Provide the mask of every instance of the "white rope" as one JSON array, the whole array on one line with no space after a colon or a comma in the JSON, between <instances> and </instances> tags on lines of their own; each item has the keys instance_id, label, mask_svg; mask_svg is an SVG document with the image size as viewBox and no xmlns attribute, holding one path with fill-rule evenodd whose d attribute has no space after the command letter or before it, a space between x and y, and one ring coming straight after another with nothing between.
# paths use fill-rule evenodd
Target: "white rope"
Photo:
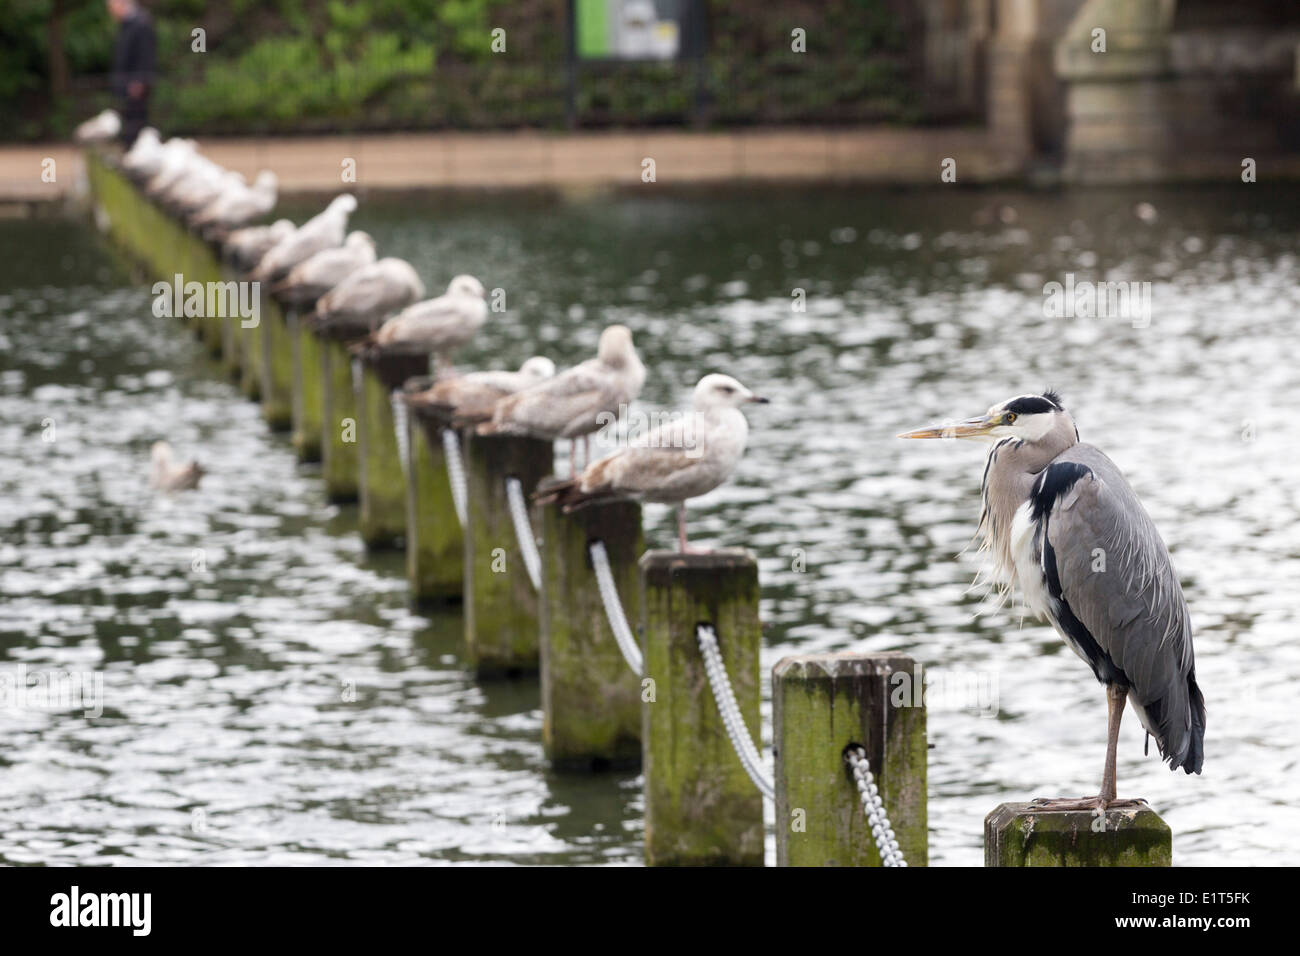
<instances>
[{"instance_id":1,"label":"white rope","mask_svg":"<svg viewBox=\"0 0 1300 956\"><path fill-rule=\"evenodd\" d=\"M599 590L611 631L622 654L632 671L638 676L643 675L643 661L642 654L629 625L620 601L604 542L597 540L590 545L590 555Z\"/></svg>"},{"instance_id":2,"label":"white rope","mask_svg":"<svg viewBox=\"0 0 1300 956\"><path fill-rule=\"evenodd\" d=\"M851 745L844 751L844 758L851 767L864 811L867 817L883 866L888 867L906 867L907 865L886 812L871 770L865 749L858 745Z\"/></svg>"},{"instance_id":3,"label":"white rope","mask_svg":"<svg viewBox=\"0 0 1300 956\"><path fill-rule=\"evenodd\" d=\"M462 457L459 436L452 428L442 429L441 434L445 461L455 510L459 523L463 527L466 521L466 506L467 492L466 479Z\"/></svg>"},{"instance_id":4,"label":"white rope","mask_svg":"<svg viewBox=\"0 0 1300 956\"><path fill-rule=\"evenodd\" d=\"M411 464L409 458L410 446L408 426L409 412L409 407L403 399L400 390L394 390L390 397L397 446L404 476L409 480Z\"/></svg>"},{"instance_id":5,"label":"white rope","mask_svg":"<svg viewBox=\"0 0 1300 956\"><path fill-rule=\"evenodd\" d=\"M540 589L541 560L530 522L521 482L515 477L511 476L506 478L505 484L508 504L518 543L528 576L535 590Z\"/></svg>"},{"instance_id":6,"label":"white rope","mask_svg":"<svg viewBox=\"0 0 1300 956\"><path fill-rule=\"evenodd\" d=\"M696 632L697 639L711 688L729 738L742 765L757 788L767 799L774 800L775 792L771 776L767 774L758 753L745 726L721 657L715 629L709 624L698 624Z\"/></svg>"}]
</instances>

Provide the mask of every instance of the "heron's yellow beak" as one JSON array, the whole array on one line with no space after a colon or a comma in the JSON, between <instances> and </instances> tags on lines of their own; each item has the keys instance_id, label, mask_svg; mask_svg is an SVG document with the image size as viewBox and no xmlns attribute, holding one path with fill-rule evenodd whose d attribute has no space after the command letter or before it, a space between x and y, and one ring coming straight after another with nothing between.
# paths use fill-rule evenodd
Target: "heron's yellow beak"
<instances>
[{"instance_id":1,"label":"heron's yellow beak","mask_svg":"<svg viewBox=\"0 0 1300 956\"><path fill-rule=\"evenodd\" d=\"M987 436L1001 422L986 415L938 427L927 428L901 433L896 437L906 439L969 438L975 438Z\"/></svg>"}]
</instances>

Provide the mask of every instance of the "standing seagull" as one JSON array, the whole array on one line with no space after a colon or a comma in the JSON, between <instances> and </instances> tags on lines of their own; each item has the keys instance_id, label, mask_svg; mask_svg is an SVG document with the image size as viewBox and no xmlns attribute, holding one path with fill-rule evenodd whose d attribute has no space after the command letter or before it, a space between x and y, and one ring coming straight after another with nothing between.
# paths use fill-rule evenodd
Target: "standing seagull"
<instances>
[{"instance_id":1,"label":"standing seagull","mask_svg":"<svg viewBox=\"0 0 1300 956\"><path fill-rule=\"evenodd\" d=\"M373 336L370 344L383 348L411 347L433 352L438 368L444 372L450 369L449 354L472 339L487 319L486 291L479 280L470 275L458 275L451 281L444 295L411 305L385 322Z\"/></svg>"},{"instance_id":2,"label":"standing seagull","mask_svg":"<svg viewBox=\"0 0 1300 956\"><path fill-rule=\"evenodd\" d=\"M454 419L453 423L457 428L489 420L496 402L502 398L537 384L554 376L555 366L552 360L543 356L534 356L525 361L517 371L484 370L451 377L437 382L427 389L407 395L408 404L437 409L443 414Z\"/></svg>"},{"instance_id":3,"label":"standing seagull","mask_svg":"<svg viewBox=\"0 0 1300 956\"><path fill-rule=\"evenodd\" d=\"M703 376L694 390L692 411L651 431L640 441L587 466L575 479L541 488L537 496L543 503L560 502L566 513L584 505L621 494L639 500L677 505L680 552L690 552L686 530L686 500L706 494L728 479L745 451L749 425L739 406L749 403L767 403L731 376L716 373Z\"/></svg>"},{"instance_id":4,"label":"standing seagull","mask_svg":"<svg viewBox=\"0 0 1300 956\"><path fill-rule=\"evenodd\" d=\"M597 431L605 422L606 416L619 414L621 407L630 404L639 394L645 379L645 369L636 352L630 330L622 325L611 325L602 331L596 357L567 370L544 382L500 400L494 408L491 421L479 424L478 434L515 434L551 440L566 438L570 440L571 477L576 474L576 439Z\"/></svg>"},{"instance_id":5,"label":"standing seagull","mask_svg":"<svg viewBox=\"0 0 1300 956\"><path fill-rule=\"evenodd\" d=\"M302 306L314 304L319 298L353 272L375 262L375 243L370 235L362 231L352 231L341 246L325 249L316 253L293 267L285 278L273 285L270 291L278 299L287 305Z\"/></svg>"},{"instance_id":6,"label":"standing seagull","mask_svg":"<svg viewBox=\"0 0 1300 956\"><path fill-rule=\"evenodd\" d=\"M388 256L353 272L318 300L312 321L316 328L323 331L328 330L347 338L363 336L370 332L389 315L420 299L425 294L425 289L414 268L404 260Z\"/></svg>"},{"instance_id":7,"label":"standing seagull","mask_svg":"<svg viewBox=\"0 0 1300 956\"><path fill-rule=\"evenodd\" d=\"M283 277L296 265L321 250L341 245L344 240L349 216L357 207L357 200L349 194L341 194L333 199L325 210L309 220L267 252L249 278L256 280L277 280Z\"/></svg>"},{"instance_id":8,"label":"standing seagull","mask_svg":"<svg viewBox=\"0 0 1300 956\"><path fill-rule=\"evenodd\" d=\"M1045 809L1103 809L1116 804L1116 750L1126 698L1172 769L1201 773L1206 706L1196 681L1190 617L1181 587L1160 534L1116 465L1096 447L1079 441L1077 428L1054 391L1039 395L1022 395L992 406L985 415L948 426L903 433L902 438L959 438L997 441L988 456L982 490L983 505L979 529L1004 593L1018 584L1030 611L1048 620L1108 689L1108 745L1101 790L1097 797L1044 801Z\"/></svg>"}]
</instances>

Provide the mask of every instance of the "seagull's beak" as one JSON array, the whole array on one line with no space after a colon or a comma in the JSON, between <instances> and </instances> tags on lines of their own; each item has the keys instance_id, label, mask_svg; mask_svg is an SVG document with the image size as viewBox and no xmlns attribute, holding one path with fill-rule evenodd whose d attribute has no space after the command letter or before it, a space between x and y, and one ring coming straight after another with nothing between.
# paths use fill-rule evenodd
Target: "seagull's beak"
<instances>
[{"instance_id":1,"label":"seagull's beak","mask_svg":"<svg viewBox=\"0 0 1300 956\"><path fill-rule=\"evenodd\" d=\"M751 394L746 400L747 402L751 403L768 404L770 400L767 398Z\"/></svg>"},{"instance_id":2,"label":"seagull's beak","mask_svg":"<svg viewBox=\"0 0 1300 956\"><path fill-rule=\"evenodd\" d=\"M986 415L938 427L927 428L901 433L896 437L906 439L969 438L986 437L999 422Z\"/></svg>"}]
</instances>

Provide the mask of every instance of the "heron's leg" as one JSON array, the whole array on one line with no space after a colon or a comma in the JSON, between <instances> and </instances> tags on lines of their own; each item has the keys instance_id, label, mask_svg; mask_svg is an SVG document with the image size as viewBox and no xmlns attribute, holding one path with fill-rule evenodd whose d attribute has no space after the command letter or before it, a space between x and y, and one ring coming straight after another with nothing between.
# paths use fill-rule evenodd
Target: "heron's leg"
<instances>
[{"instance_id":1,"label":"heron's leg","mask_svg":"<svg viewBox=\"0 0 1300 956\"><path fill-rule=\"evenodd\" d=\"M1116 762L1119 731L1129 688L1110 683L1107 687L1108 715L1108 735L1106 760L1100 796L1101 804L1103 808L1114 802L1116 798Z\"/></svg>"}]
</instances>

